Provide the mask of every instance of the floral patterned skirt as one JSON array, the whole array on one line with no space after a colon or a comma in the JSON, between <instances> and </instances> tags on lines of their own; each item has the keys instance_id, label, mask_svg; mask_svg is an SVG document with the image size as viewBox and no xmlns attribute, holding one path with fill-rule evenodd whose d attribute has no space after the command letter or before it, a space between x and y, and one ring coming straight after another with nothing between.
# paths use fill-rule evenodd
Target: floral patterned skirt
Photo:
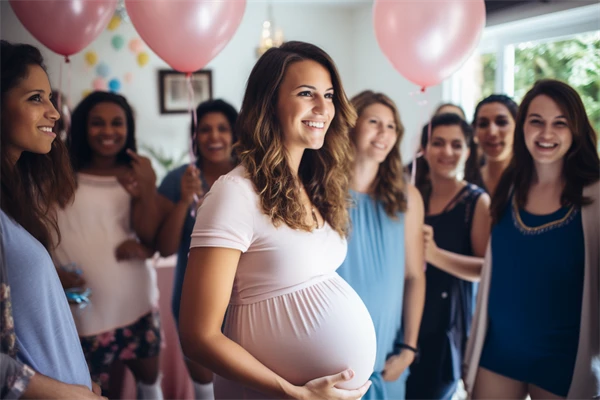
<instances>
[{"instance_id":1,"label":"floral patterned skirt","mask_svg":"<svg viewBox=\"0 0 600 400\"><path fill-rule=\"evenodd\" d=\"M90 370L92 380L100 385L103 391L109 389L109 371L114 361L118 360L123 361L155 357L159 354L161 345L161 336L160 319L158 310L153 310L130 325L92 336L80 337L82 348Z\"/></svg>"}]
</instances>

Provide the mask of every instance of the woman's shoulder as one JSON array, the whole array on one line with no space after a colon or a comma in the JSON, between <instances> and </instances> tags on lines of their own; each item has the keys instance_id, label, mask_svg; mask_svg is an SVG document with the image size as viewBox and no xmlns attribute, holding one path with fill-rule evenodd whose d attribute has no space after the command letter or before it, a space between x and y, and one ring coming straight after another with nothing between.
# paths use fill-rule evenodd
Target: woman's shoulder
<instances>
[{"instance_id":1,"label":"woman's shoulder","mask_svg":"<svg viewBox=\"0 0 600 400\"><path fill-rule=\"evenodd\" d=\"M468 182L465 189L468 194L472 196L478 197L487 192L485 189L480 186L473 183Z\"/></svg>"},{"instance_id":2,"label":"woman's shoulder","mask_svg":"<svg viewBox=\"0 0 600 400\"><path fill-rule=\"evenodd\" d=\"M595 202L599 200L600 200L600 180L598 180L588 185L583 188L583 195L590 198Z\"/></svg>"},{"instance_id":3,"label":"woman's shoulder","mask_svg":"<svg viewBox=\"0 0 600 400\"><path fill-rule=\"evenodd\" d=\"M249 198L255 198L257 195L252 182L249 177L246 169L241 164L228 173L218 178L213 185L212 190L219 192L223 191L228 192L235 192Z\"/></svg>"}]
</instances>

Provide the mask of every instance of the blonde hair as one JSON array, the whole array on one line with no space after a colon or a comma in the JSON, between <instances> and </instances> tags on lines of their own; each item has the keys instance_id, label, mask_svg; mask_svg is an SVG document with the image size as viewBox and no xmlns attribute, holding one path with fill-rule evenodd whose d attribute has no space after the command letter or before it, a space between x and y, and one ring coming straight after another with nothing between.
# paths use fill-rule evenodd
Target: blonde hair
<instances>
[{"instance_id":1,"label":"blonde hair","mask_svg":"<svg viewBox=\"0 0 600 400\"><path fill-rule=\"evenodd\" d=\"M385 159L379 166L378 173L373 184L374 188L373 197L382 203L386 212L390 217L395 218L397 213L406 211L407 205L405 181L404 181L402 160L400 150L400 143L404 134L404 127L401 121L398 110L394 102L389 97L382 93L378 93L369 90L359 93L350 100L356 111L359 117L366 108L374 104L381 104L391 109L393 113L396 127L397 138L392 149ZM349 129L349 136L354 144L356 141L356 132L354 128Z\"/></svg>"},{"instance_id":2,"label":"blonde hair","mask_svg":"<svg viewBox=\"0 0 600 400\"><path fill-rule=\"evenodd\" d=\"M306 213L294 175L288 164L286 152L283 143L283 132L277 117L278 90L288 67L295 62L312 60L324 66L330 73L334 91L335 115L325 136L323 147L318 150L305 150L299 167L298 176L304 185L311 201L329 225L343 237L347 234L349 226L348 206L349 200L350 144L346 132L355 124L356 116L345 94L338 72L332 60L322 49L307 43L291 41L278 48L271 48L258 60L250 75L237 124L239 139L236 149L240 162L246 169L259 195L263 212L270 217L275 226L284 223L292 228L309 231L313 228L306 223Z\"/></svg>"}]
</instances>

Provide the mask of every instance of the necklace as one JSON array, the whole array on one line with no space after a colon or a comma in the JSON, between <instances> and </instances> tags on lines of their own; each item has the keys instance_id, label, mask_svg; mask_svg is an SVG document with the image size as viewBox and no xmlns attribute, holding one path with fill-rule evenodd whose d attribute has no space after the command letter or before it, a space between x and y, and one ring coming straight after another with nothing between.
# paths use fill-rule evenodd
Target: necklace
<instances>
[{"instance_id":1,"label":"necklace","mask_svg":"<svg viewBox=\"0 0 600 400\"><path fill-rule=\"evenodd\" d=\"M523 232L531 234L538 233L557 227L565 223L565 221L569 220L575 209L575 205L571 205L571 206L565 215L561 218L557 220L549 222L540 226L534 227L529 227L522 221L516 199L516 197L513 197L513 214L519 229Z\"/></svg>"}]
</instances>

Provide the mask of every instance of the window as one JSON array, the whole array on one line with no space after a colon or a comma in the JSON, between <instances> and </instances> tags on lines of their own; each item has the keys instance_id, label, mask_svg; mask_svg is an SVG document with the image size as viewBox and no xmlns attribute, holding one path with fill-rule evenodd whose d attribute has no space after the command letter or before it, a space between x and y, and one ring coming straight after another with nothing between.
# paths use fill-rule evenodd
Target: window
<instances>
[{"instance_id":1,"label":"window","mask_svg":"<svg viewBox=\"0 0 600 400\"><path fill-rule=\"evenodd\" d=\"M581 34L570 38L555 41L529 42L518 43L515 47L514 86L514 99L519 103L525 94L537 80L544 78L555 78L568 83L577 90L581 97L589 117L596 131L600 133L600 31Z\"/></svg>"},{"instance_id":2,"label":"window","mask_svg":"<svg viewBox=\"0 0 600 400\"><path fill-rule=\"evenodd\" d=\"M459 104L464 108L468 116L472 114L476 105L480 100L493 93L503 93L513 97L518 103L537 80L544 78L554 78L567 82L579 92L594 127L600 135L600 33L598 26L600 11L600 4L592 4L492 26L485 29L478 49L462 68L443 84L442 99Z\"/></svg>"},{"instance_id":3,"label":"window","mask_svg":"<svg viewBox=\"0 0 600 400\"><path fill-rule=\"evenodd\" d=\"M482 74L481 78L482 82L481 89L481 99L487 97L495 92L496 80L496 53L488 53L480 56L480 61L482 68Z\"/></svg>"}]
</instances>

